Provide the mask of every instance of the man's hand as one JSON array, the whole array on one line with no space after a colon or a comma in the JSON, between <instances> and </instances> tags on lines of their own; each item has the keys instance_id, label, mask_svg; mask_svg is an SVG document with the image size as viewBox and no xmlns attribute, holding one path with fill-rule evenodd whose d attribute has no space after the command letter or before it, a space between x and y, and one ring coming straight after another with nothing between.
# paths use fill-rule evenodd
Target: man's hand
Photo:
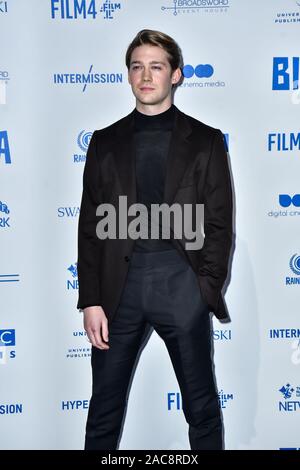
<instances>
[{"instance_id":1,"label":"man's hand","mask_svg":"<svg viewBox=\"0 0 300 470\"><path fill-rule=\"evenodd\" d=\"M101 349L109 349L108 341L108 323L107 318L101 306L90 306L83 309L84 315L84 328L90 341L94 347Z\"/></svg>"}]
</instances>

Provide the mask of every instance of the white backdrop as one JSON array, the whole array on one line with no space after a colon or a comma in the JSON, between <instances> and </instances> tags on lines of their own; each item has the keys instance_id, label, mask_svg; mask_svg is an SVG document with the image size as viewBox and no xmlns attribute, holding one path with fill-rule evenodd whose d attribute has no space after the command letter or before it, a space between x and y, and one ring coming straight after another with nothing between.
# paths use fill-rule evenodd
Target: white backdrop
<instances>
[{"instance_id":1,"label":"white backdrop","mask_svg":"<svg viewBox=\"0 0 300 470\"><path fill-rule=\"evenodd\" d=\"M127 46L140 29L148 28L161 30L174 37L182 49L187 77L175 96L175 105L184 112L228 134L230 162L233 176L236 212L235 223L236 240L228 288L225 295L232 322L223 324L214 318L214 340L216 375L225 426L226 449L259 449L300 448L299 429L300 405L300 352L299 291L300 287L299 202L300 141L298 80L299 76L300 7L295 0L178 0L175 9L173 0L124 0L119 2L82 0L8 0L0 2L0 229L1 244L0 285L0 448L5 449L79 449L83 447L84 430L91 387L90 350L83 330L81 314L76 310L78 287L76 268L78 218L85 154L91 131L106 126L128 114L135 106L124 61ZM141 356L132 384L120 449L189 449L186 424L180 404L179 388L164 344L154 331ZM209 70L214 71L210 77L197 73ZM212 67L195 67L207 63Z\"/></svg>"}]
</instances>

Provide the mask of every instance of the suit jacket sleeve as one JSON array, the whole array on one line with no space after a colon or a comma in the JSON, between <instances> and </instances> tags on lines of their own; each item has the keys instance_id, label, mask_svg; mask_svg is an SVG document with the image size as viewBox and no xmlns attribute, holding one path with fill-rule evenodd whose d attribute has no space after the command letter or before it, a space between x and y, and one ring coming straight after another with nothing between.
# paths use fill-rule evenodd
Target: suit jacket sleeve
<instances>
[{"instance_id":1,"label":"suit jacket sleeve","mask_svg":"<svg viewBox=\"0 0 300 470\"><path fill-rule=\"evenodd\" d=\"M101 300L99 296L100 284L99 274L100 252L100 241L96 234L96 227L97 223L96 210L101 201L98 175L99 173L98 169L99 165L96 148L96 130L91 138L87 153L83 176L83 186L78 227L78 250L77 267L79 287L79 294L77 308L82 309L88 306L92 306L101 305Z\"/></svg>"},{"instance_id":2,"label":"suit jacket sleeve","mask_svg":"<svg viewBox=\"0 0 300 470\"><path fill-rule=\"evenodd\" d=\"M203 194L204 208L204 231L205 237L203 246L200 252L199 275L199 282L207 302L213 312L217 312L222 288L227 276L229 258L232 241L232 211L233 207L232 198L232 189L227 155L222 132L217 129L212 141L210 155L207 167Z\"/></svg>"}]
</instances>

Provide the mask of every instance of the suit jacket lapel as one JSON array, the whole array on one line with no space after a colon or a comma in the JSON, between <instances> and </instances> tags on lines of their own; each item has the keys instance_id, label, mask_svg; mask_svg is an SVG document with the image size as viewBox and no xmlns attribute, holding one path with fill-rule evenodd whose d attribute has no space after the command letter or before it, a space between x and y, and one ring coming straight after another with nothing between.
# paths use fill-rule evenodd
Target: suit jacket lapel
<instances>
[{"instance_id":1,"label":"suit jacket lapel","mask_svg":"<svg viewBox=\"0 0 300 470\"><path fill-rule=\"evenodd\" d=\"M169 150L167 158L164 194L164 202L168 204L172 204L178 187L190 160L192 154L191 147L191 142L188 137L191 135L191 126L183 113L176 107L174 127L171 138ZM116 140L114 143L114 154L116 166L118 172L123 194L127 196L127 203L128 207L132 204L137 202L135 159L135 152L133 139L134 135L134 110L127 116L121 120L116 132Z\"/></svg>"}]
</instances>

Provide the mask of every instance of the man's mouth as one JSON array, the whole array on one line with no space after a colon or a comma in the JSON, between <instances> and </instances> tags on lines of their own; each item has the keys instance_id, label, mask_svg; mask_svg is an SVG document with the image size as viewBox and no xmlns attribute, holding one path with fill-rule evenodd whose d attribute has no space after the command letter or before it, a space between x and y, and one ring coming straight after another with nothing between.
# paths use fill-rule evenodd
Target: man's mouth
<instances>
[{"instance_id":1,"label":"man's mouth","mask_svg":"<svg viewBox=\"0 0 300 470\"><path fill-rule=\"evenodd\" d=\"M141 87L140 90L143 91L151 91L155 89L151 87L150 87Z\"/></svg>"}]
</instances>

